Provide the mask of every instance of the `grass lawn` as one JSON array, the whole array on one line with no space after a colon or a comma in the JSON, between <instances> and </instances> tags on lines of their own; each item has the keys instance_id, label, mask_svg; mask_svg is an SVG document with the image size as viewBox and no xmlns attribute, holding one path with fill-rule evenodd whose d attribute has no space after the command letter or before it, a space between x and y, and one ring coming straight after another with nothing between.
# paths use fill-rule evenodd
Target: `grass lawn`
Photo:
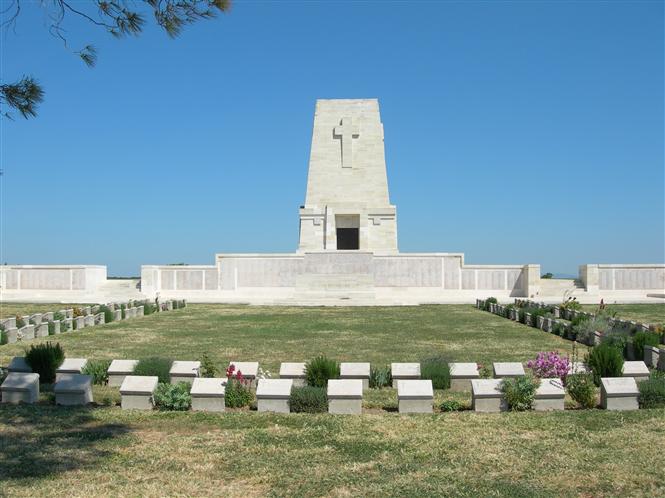
<instances>
[{"instance_id":1,"label":"grass lawn","mask_svg":"<svg viewBox=\"0 0 665 498\"><path fill-rule=\"evenodd\" d=\"M81 307L88 306L85 304L73 304L51 303L0 303L0 318L6 318L18 315L22 316L37 313L55 312L63 309L67 309L75 307Z\"/></svg>"},{"instance_id":2,"label":"grass lawn","mask_svg":"<svg viewBox=\"0 0 665 498\"><path fill-rule=\"evenodd\" d=\"M147 412L123 412L117 405L118 389L95 386L95 400L112 405L87 408L57 408L44 402L34 407L0 406L0 496L155 496L178 495L215 496L386 496L664 496L665 474L661 450L665 445L665 409L615 413L598 410L569 410L557 413L510 413L481 415L468 411L409 416L394 413L397 403L394 389L373 390L364 397L364 416L275 415L246 412L219 414ZM222 366L230 360L257 360L276 373L281 361L304 361L321 352L338 359L388 364L392 361L414 361L439 353L457 361L526 361L542 350L570 351L571 342L464 305L389 308L302 308L190 305L185 309L63 334L57 337L69 357L137 359L156 354L184 360L195 359L205 351ZM0 364L6 365L11 357L22 353L24 345L0 345ZM436 402L454 397L469 406L470 394L437 392Z\"/></svg>"},{"instance_id":3,"label":"grass lawn","mask_svg":"<svg viewBox=\"0 0 665 498\"><path fill-rule=\"evenodd\" d=\"M660 304L612 304L607 306L612 310L616 311L619 318L636 321L641 323L654 324L665 324L665 303ZM583 309L588 312L596 312L599 305L582 305Z\"/></svg>"}]
</instances>

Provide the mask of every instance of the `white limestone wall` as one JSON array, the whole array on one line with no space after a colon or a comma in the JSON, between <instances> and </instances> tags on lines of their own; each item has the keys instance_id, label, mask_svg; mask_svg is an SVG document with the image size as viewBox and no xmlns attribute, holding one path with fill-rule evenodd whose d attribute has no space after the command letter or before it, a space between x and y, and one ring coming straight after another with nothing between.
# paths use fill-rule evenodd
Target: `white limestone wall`
<instances>
[{"instance_id":1,"label":"white limestone wall","mask_svg":"<svg viewBox=\"0 0 665 498\"><path fill-rule=\"evenodd\" d=\"M587 290L612 291L646 291L665 292L665 264L588 264L580 266L580 277Z\"/></svg>"},{"instance_id":2,"label":"white limestone wall","mask_svg":"<svg viewBox=\"0 0 665 498\"><path fill-rule=\"evenodd\" d=\"M27 296L37 293L53 291L61 292L65 291L94 292L107 281L107 266L89 265L5 265L0 268L0 284L3 294L12 296L22 294Z\"/></svg>"},{"instance_id":3,"label":"white limestone wall","mask_svg":"<svg viewBox=\"0 0 665 498\"><path fill-rule=\"evenodd\" d=\"M328 294L337 296L346 293L375 297L387 303L464 302L480 297L492 295L503 298L528 296L528 265L465 265L462 254L441 253L413 254L378 254L360 251L342 252L319 252L287 254L217 254L215 266L143 266L142 271L142 293L152 298L157 292L163 297L179 296L201 301L265 303L291 301L293 305L306 300L311 294L324 299Z\"/></svg>"},{"instance_id":4,"label":"white limestone wall","mask_svg":"<svg viewBox=\"0 0 665 498\"><path fill-rule=\"evenodd\" d=\"M217 266L205 265L144 265L141 270L141 291L144 295L152 297L158 292L166 296L173 295L179 295L183 292L216 292L219 288L219 271Z\"/></svg>"}]
</instances>

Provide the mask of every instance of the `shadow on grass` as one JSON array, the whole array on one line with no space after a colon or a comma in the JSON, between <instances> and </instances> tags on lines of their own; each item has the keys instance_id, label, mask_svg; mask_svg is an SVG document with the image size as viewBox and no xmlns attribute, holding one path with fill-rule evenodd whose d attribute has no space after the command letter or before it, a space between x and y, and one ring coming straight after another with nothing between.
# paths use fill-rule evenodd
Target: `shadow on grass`
<instances>
[{"instance_id":1,"label":"shadow on grass","mask_svg":"<svg viewBox=\"0 0 665 498\"><path fill-rule=\"evenodd\" d=\"M79 407L68 408L49 406L15 406L1 405L0 410L0 481L11 479L26 479L47 477L77 469L103 465L103 461L114 453L110 442L132 432L129 426L116 423L104 423L94 419L91 408Z\"/></svg>"}]
</instances>

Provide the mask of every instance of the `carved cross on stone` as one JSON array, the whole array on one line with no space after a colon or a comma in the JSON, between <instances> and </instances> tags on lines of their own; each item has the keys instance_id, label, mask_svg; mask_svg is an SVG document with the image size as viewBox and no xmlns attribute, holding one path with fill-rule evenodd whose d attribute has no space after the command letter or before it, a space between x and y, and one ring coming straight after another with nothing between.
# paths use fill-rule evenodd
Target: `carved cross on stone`
<instances>
[{"instance_id":1,"label":"carved cross on stone","mask_svg":"<svg viewBox=\"0 0 665 498\"><path fill-rule=\"evenodd\" d=\"M359 137L359 130L358 126L353 124L352 118L348 117L344 117L341 119L340 126L334 127L334 138L340 138L341 146L342 168L353 168L353 139Z\"/></svg>"}]
</instances>

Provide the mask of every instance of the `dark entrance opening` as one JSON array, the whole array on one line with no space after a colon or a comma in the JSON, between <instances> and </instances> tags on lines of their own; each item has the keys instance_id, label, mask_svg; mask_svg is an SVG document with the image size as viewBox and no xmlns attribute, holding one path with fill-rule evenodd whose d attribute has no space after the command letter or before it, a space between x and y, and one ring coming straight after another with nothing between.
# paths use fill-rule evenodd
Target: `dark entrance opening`
<instances>
[{"instance_id":1,"label":"dark entrance opening","mask_svg":"<svg viewBox=\"0 0 665 498\"><path fill-rule=\"evenodd\" d=\"M359 228L336 228L337 244L337 250L359 250Z\"/></svg>"}]
</instances>

